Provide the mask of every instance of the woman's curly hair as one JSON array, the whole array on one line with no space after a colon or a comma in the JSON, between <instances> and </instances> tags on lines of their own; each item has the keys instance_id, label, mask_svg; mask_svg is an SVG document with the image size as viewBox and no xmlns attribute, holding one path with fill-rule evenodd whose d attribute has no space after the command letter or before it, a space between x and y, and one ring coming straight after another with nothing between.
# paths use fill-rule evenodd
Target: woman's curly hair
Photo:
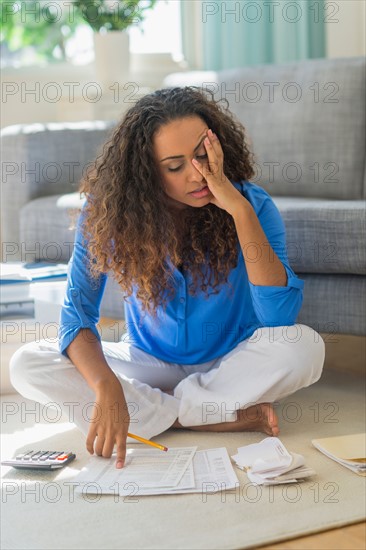
<instances>
[{"instance_id":1,"label":"woman's curly hair","mask_svg":"<svg viewBox=\"0 0 366 550\"><path fill-rule=\"evenodd\" d=\"M193 280L188 292L193 296L199 287L208 296L210 291L217 294L220 283L227 281L230 270L237 265L238 249L238 238L232 217L225 211L211 204L198 208L187 206L184 225L184 238L181 244L178 239L173 214L167 202L153 148L153 136L163 126L177 119L199 116L220 139L224 155L224 173L231 182L250 179L253 175L252 155L246 143L244 127L229 112L227 99L215 100L213 92L192 86L161 89L142 97L125 114L85 178L81 181L80 190L87 198L84 213L83 234L87 241L92 277L111 271L122 289L126 300L135 290L144 310L156 316L156 309L160 304L164 307L175 292L172 266L182 265L190 273ZM220 106L220 101L226 102L226 107Z\"/></svg>"}]
</instances>

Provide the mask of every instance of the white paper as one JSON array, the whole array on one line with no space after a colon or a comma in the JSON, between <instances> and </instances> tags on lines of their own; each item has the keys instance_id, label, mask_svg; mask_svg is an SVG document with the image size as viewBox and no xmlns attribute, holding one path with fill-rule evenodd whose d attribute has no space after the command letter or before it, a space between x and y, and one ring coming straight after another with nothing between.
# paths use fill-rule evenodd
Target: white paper
<instances>
[{"instance_id":1,"label":"white paper","mask_svg":"<svg viewBox=\"0 0 366 550\"><path fill-rule=\"evenodd\" d=\"M305 466L305 460L302 455L288 452L282 442L277 437L267 437L259 443L245 446L238 449L238 453L232 457L238 467L245 470L251 482L264 485L296 482L300 479L314 475L315 471Z\"/></svg>"},{"instance_id":2,"label":"white paper","mask_svg":"<svg viewBox=\"0 0 366 550\"><path fill-rule=\"evenodd\" d=\"M273 468L271 469L264 467L263 469L263 462L258 460L255 461L252 468L250 469L251 473L259 474L263 475L268 478L275 477L305 465L305 460L303 456L295 453L290 453L290 457L291 461L289 465L277 465L273 464Z\"/></svg>"},{"instance_id":3,"label":"white paper","mask_svg":"<svg viewBox=\"0 0 366 550\"><path fill-rule=\"evenodd\" d=\"M137 490L134 496L160 494L204 493L214 493L225 490L235 488L239 482L231 463L226 448L208 449L207 450L197 451L194 456L179 484L174 488L162 488Z\"/></svg>"},{"instance_id":4,"label":"white paper","mask_svg":"<svg viewBox=\"0 0 366 550\"><path fill-rule=\"evenodd\" d=\"M188 493L214 493L225 490L235 488L239 482L232 465L226 447L197 451L193 459L193 466L195 487L190 489L184 489L180 487L169 491L164 491L165 494Z\"/></svg>"},{"instance_id":5,"label":"white paper","mask_svg":"<svg viewBox=\"0 0 366 550\"><path fill-rule=\"evenodd\" d=\"M75 490L77 494L85 491L89 494L117 494L121 496L137 496L163 494L196 493L205 493L216 492L234 488L239 482L229 458L226 448L212 449L194 452L197 447L191 448L170 448L167 453L156 454L154 449L129 449L128 455L139 459L138 463L133 460L120 470L115 468L116 456L109 459L98 457L92 457L87 465L73 481L81 483ZM172 480L175 470L179 470L180 479L177 484L168 486L166 482ZM175 456L174 464L169 465L162 455L167 455L171 450ZM151 471L160 473L160 478L156 475L153 480L150 476ZM156 483L156 479L161 479L163 483ZM167 470L171 472L166 476ZM143 451L143 457L139 451Z\"/></svg>"},{"instance_id":6,"label":"white paper","mask_svg":"<svg viewBox=\"0 0 366 550\"><path fill-rule=\"evenodd\" d=\"M277 476L271 477L267 477L263 474L257 474L253 473L249 470L247 471L247 475L250 481L257 484L269 485L273 485L285 483L293 483L297 482L301 479L309 477L316 474L314 470L305 466L301 466L287 472Z\"/></svg>"},{"instance_id":7,"label":"white paper","mask_svg":"<svg viewBox=\"0 0 366 550\"><path fill-rule=\"evenodd\" d=\"M366 464L364 463L355 464L354 462L352 463L351 461L342 459L327 451L320 445L315 441L313 440L312 442L313 446L317 448L319 450L324 454L338 463L346 467L356 473L358 473L362 475L366 475Z\"/></svg>"},{"instance_id":8,"label":"white paper","mask_svg":"<svg viewBox=\"0 0 366 550\"><path fill-rule=\"evenodd\" d=\"M88 463L74 480L82 485L76 488L76 492L83 492L83 486L88 485L87 493L130 495L133 485L137 491L133 494L141 494L145 490L155 490L163 488L174 488L179 484L193 458L197 447L189 447L185 448L171 448L166 452L153 448L137 448L127 449L125 465L122 469L116 469L116 454L109 459L101 457L91 457Z\"/></svg>"},{"instance_id":9,"label":"white paper","mask_svg":"<svg viewBox=\"0 0 366 550\"><path fill-rule=\"evenodd\" d=\"M259 443L245 446L238 449L238 454L232 457L237 462L245 468L250 468L257 472L263 472L272 470L274 468L283 467L287 467L292 463L292 458L280 440L276 437L267 437Z\"/></svg>"}]
</instances>

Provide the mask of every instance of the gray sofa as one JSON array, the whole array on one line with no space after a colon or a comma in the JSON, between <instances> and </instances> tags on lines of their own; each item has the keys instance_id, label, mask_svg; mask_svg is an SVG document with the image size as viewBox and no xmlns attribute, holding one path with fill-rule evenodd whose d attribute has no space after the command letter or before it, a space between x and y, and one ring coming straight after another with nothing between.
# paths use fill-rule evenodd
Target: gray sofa
<instances>
[{"instance_id":1,"label":"gray sofa","mask_svg":"<svg viewBox=\"0 0 366 550\"><path fill-rule=\"evenodd\" d=\"M226 98L232 111L246 127L250 144L256 158L257 174L252 181L269 191L280 211L286 227L288 256L295 272L305 281L304 304L297 320L324 334L340 333L354 335L366 335L366 276L365 215L366 182L365 103L365 58L322 59L277 65L267 65L216 72L192 72L171 74L164 80L164 87L190 84L214 90L216 98ZM74 234L69 228L69 211L78 207L74 194L83 169L93 160L116 123L98 121L81 123L18 125L2 130L1 143L3 166L2 207L3 260L21 259L27 261L42 259L67 262L71 253ZM110 279L102 304L102 314L117 319L123 318L122 298L116 284Z\"/></svg>"}]
</instances>

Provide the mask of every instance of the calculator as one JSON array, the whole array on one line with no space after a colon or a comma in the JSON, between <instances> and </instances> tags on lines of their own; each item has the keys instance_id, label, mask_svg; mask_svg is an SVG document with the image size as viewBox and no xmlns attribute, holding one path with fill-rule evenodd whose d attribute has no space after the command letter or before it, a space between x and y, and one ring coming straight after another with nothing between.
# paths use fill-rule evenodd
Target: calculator
<instances>
[{"instance_id":1,"label":"calculator","mask_svg":"<svg viewBox=\"0 0 366 550\"><path fill-rule=\"evenodd\" d=\"M3 465L11 466L15 468L26 469L33 469L52 470L61 468L76 458L75 454L71 452L59 451L38 451L30 450L17 455L16 457L8 460L1 461L2 466Z\"/></svg>"}]
</instances>

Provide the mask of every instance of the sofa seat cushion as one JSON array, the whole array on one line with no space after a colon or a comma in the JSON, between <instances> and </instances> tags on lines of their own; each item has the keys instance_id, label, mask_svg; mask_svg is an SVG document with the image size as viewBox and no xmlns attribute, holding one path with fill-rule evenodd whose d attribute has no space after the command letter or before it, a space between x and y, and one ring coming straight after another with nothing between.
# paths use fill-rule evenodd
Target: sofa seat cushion
<instances>
[{"instance_id":1,"label":"sofa seat cushion","mask_svg":"<svg viewBox=\"0 0 366 550\"><path fill-rule=\"evenodd\" d=\"M304 301L296 322L310 326L318 332L325 333L327 342L338 342L336 334L351 334L362 336L366 335L366 277L357 275L306 274L298 273L299 277L304 281Z\"/></svg>"},{"instance_id":2,"label":"sofa seat cushion","mask_svg":"<svg viewBox=\"0 0 366 550\"><path fill-rule=\"evenodd\" d=\"M281 197L271 196L278 208L285 223L287 240L287 252L290 263L295 272L312 273L366 274L366 249L359 244L364 240L366 221L365 202L361 200L328 200L293 197Z\"/></svg>"},{"instance_id":3,"label":"sofa seat cushion","mask_svg":"<svg viewBox=\"0 0 366 550\"><path fill-rule=\"evenodd\" d=\"M54 195L35 199L27 203L20 211L20 239L22 250L22 257L27 261L35 261L42 260L54 262L68 262L71 256L74 244L75 230L73 227L75 223L78 210L75 207L77 201L67 203L69 207L65 207L62 203L62 198L66 195ZM80 195L74 193L70 195Z\"/></svg>"},{"instance_id":4,"label":"sofa seat cushion","mask_svg":"<svg viewBox=\"0 0 366 550\"><path fill-rule=\"evenodd\" d=\"M361 236L365 234L365 201L338 201L293 197L272 197L280 212L285 224L287 239L287 252L290 263L295 272L310 273L366 274L366 249L359 244ZM72 254L75 231L72 227L83 202L78 192L68 195L57 195L35 199L22 208L20 216L20 231L23 254L27 261L42 260L61 262L67 262Z\"/></svg>"},{"instance_id":5,"label":"sofa seat cushion","mask_svg":"<svg viewBox=\"0 0 366 550\"><path fill-rule=\"evenodd\" d=\"M71 256L74 245L75 229L72 228L75 224L79 212L85 199L80 198L80 193L72 193L64 195L57 195L35 199L22 208L20 216L20 230L24 261L33 261L42 260L54 262L67 263ZM100 316L116 319L124 319L124 304L123 293L117 283L112 277L108 277L105 291L101 303Z\"/></svg>"}]
</instances>

